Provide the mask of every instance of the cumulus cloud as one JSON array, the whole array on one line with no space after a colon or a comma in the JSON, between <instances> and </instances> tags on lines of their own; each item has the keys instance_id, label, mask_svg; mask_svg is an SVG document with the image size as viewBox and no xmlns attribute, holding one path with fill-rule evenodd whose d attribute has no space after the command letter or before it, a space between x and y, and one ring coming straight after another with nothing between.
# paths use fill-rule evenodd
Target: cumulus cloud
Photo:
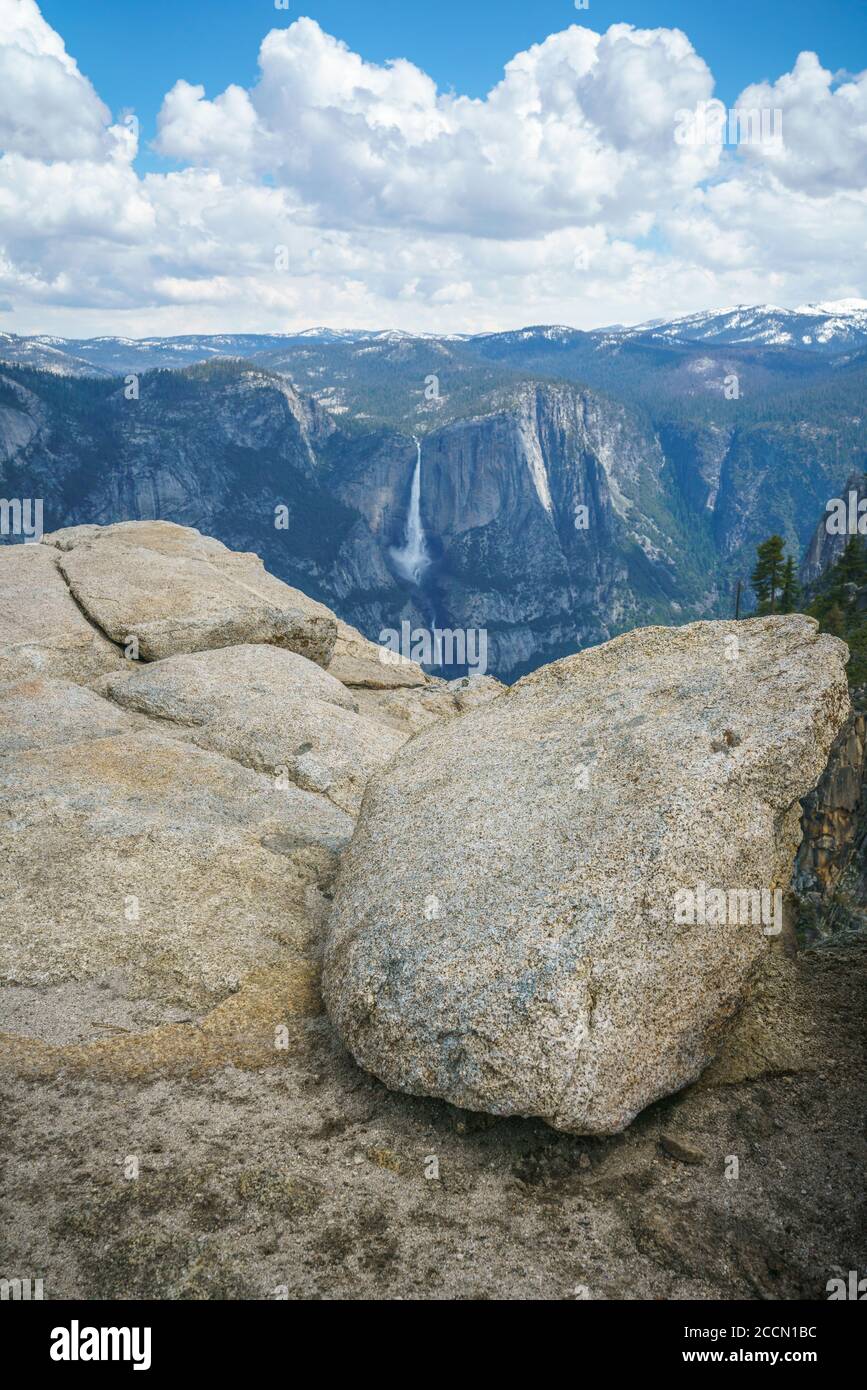
<instances>
[{"instance_id":1,"label":"cumulus cloud","mask_svg":"<svg viewBox=\"0 0 867 1390\"><path fill-rule=\"evenodd\" d=\"M835 84L834 74L823 68L816 53L801 52L791 73L782 75L775 83L759 83L746 88L736 105L748 109L780 111L782 119L782 142L743 147L748 157L767 157L772 163L773 172L784 186L823 198L838 190L860 191L867 187L867 72Z\"/></svg>"},{"instance_id":2,"label":"cumulus cloud","mask_svg":"<svg viewBox=\"0 0 867 1390\"><path fill-rule=\"evenodd\" d=\"M201 90L180 81L168 96L159 117L158 149L187 163L202 161L232 177L266 174L297 193L322 217L336 224L408 226L504 238L605 219L613 224L669 199L673 188L688 188L716 167L719 150L679 146L672 137L676 109L710 96L712 74L678 31L641 31L615 24L604 37L577 25L516 56L485 101L438 94L430 78L405 60L382 66L367 63L309 19L302 19L267 36L260 51L260 80L248 95L235 87L210 102Z\"/></svg>"},{"instance_id":3,"label":"cumulus cloud","mask_svg":"<svg viewBox=\"0 0 867 1390\"><path fill-rule=\"evenodd\" d=\"M256 131L256 114L247 92L242 88L233 85L213 101L206 101L204 87L179 80L165 98L159 117L159 146L164 153L195 163L221 163L248 172Z\"/></svg>"},{"instance_id":4,"label":"cumulus cloud","mask_svg":"<svg viewBox=\"0 0 867 1390\"><path fill-rule=\"evenodd\" d=\"M99 156L106 147L109 113L87 80L82 76L59 35L45 22L34 0L0 0L0 151L10 151L47 160Z\"/></svg>"},{"instance_id":5,"label":"cumulus cloud","mask_svg":"<svg viewBox=\"0 0 867 1390\"><path fill-rule=\"evenodd\" d=\"M738 105L784 109L784 143L775 151L676 140L677 115L713 98L713 75L684 32L614 24L603 35L577 24L514 56L484 100L438 91L430 76L408 61L372 64L307 18L270 32L262 42L257 83L211 95L179 74L159 113L155 147L176 166L171 173L138 174L136 135L109 113L32 0L0 0L0 299L15 306L9 325L20 331L143 333L301 328L317 321L352 327L393 325L431 330L483 330L549 320L589 327L762 298L791 303L863 293L867 74L835 80L812 54L801 54L792 72L745 90Z\"/></svg>"}]
</instances>

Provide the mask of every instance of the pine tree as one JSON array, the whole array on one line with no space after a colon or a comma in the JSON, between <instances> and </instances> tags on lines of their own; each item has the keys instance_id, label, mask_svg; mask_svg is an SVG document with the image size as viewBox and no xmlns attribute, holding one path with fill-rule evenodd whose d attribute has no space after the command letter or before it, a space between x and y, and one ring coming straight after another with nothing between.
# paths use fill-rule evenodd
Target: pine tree
<instances>
[{"instance_id":1,"label":"pine tree","mask_svg":"<svg viewBox=\"0 0 867 1390\"><path fill-rule=\"evenodd\" d=\"M782 582L779 611L784 614L795 612L802 591L795 572L794 557L788 556L784 564Z\"/></svg>"},{"instance_id":2,"label":"pine tree","mask_svg":"<svg viewBox=\"0 0 867 1390\"><path fill-rule=\"evenodd\" d=\"M844 614L840 606L835 603L828 610L822 625L822 630L833 635L841 638L845 638L845 619Z\"/></svg>"},{"instance_id":3,"label":"pine tree","mask_svg":"<svg viewBox=\"0 0 867 1390\"><path fill-rule=\"evenodd\" d=\"M784 556L785 544L783 538L775 534L757 547L757 563L750 580L757 597L759 613L775 613L777 609L777 598L782 588L785 561Z\"/></svg>"},{"instance_id":4,"label":"pine tree","mask_svg":"<svg viewBox=\"0 0 867 1390\"><path fill-rule=\"evenodd\" d=\"M836 563L834 577L836 583L841 591L847 582L861 585L867 582L867 554L862 536L856 534L850 537L842 554Z\"/></svg>"}]
</instances>

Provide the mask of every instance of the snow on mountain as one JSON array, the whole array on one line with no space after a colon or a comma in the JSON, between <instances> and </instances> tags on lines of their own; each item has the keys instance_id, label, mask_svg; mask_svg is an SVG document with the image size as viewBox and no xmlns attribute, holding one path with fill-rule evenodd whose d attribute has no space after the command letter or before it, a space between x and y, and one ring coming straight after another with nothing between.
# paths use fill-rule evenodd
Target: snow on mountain
<instances>
[{"instance_id":1,"label":"snow on mountain","mask_svg":"<svg viewBox=\"0 0 867 1390\"><path fill-rule=\"evenodd\" d=\"M803 305L791 310L773 305L743 305L685 315L666 321L653 321L610 333L610 337L633 338L683 343L696 342L725 345L750 344L821 350L838 350L867 345L867 299L848 298L839 300Z\"/></svg>"},{"instance_id":2,"label":"snow on mountain","mask_svg":"<svg viewBox=\"0 0 867 1390\"><path fill-rule=\"evenodd\" d=\"M472 334L413 332L396 329L368 330L336 330L324 327L269 334L220 334L134 339L106 336L87 339L64 339L49 335L21 336L0 332L0 360L14 361L62 374L107 376L157 367L176 367L227 357L239 357L269 361L307 342L312 351L348 346L362 353L416 343L471 344L487 356L513 355L520 351L554 352L583 346L604 354L628 342L724 347L749 346L790 349L829 356L867 347L867 299L851 297L788 308L767 304L733 306L651 321L632 326L615 325L586 332L561 325L536 325L500 332Z\"/></svg>"}]
</instances>

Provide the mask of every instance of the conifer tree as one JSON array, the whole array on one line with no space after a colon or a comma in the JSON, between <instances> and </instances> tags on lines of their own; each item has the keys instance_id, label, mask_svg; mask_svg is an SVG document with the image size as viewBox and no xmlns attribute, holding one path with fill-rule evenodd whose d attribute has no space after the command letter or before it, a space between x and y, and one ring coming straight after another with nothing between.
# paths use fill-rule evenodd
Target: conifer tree
<instances>
[{"instance_id":1,"label":"conifer tree","mask_svg":"<svg viewBox=\"0 0 867 1390\"><path fill-rule=\"evenodd\" d=\"M848 583L862 584L867 582L867 551L865 547L863 538L856 534L850 537L844 550L835 567L835 579L841 590L844 585Z\"/></svg>"},{"instance_id":2,"label":"conifer tree","mask_svg":"<svg viewBox=\"0 0 867 1390\"><path fill-rule=\"evenodd\" d=\"M783 567L782 588L779 607L779 611L784 614L795 612L801 593L800 585L796 574L793 556L788 556Z\"/></svg>"},{"instance_id":3,"label":"conifer tree","mask_svg":"<svg viewBox=\"0 0 867 1390\"><path fill-rule=\"evenodd\" d=\"M784 553L785 545L783 538L775 534L757 546L757 563L751 577L752 586L757 596L759 613L776 613L778 598L782 590L785 561Z\"/></svg>"}]
</instances>

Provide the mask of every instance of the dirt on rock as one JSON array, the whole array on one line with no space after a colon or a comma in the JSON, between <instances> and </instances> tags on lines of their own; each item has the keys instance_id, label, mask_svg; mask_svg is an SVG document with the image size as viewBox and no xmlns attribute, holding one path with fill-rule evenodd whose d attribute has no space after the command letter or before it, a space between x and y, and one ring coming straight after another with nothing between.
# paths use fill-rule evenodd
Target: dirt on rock
<instances>
[{"instance_id":1,"label":"dirt on rock","mask_svg":"<svg viewBox=\"0 0 867 1390\"><path fill-rule=\"evenodd\" d=\"M174 1058L139 1076L58 1063L52 1077L3 1074L1 1269L7 1277L42 1277L46 1298L266 1299L824 1299L827 1280L864 1265L865 1066L863 1028L867 995L867 946L805 952L784 967L788 1003L801 1014L810 1047L791 1047L779 1066L764 1056L753 1076L739 1052L735 1081L708 1079L647 1109L621 1136L592 1140L555 1132L539 1121L496 1118L393 1092L359 1069L339 1044L324 1013L314 1013L298 1023L268 1066L242 1027L235 1061L192 1070ZM671 1151L677 1144L699 1156L688 1163ZM741 1044L752 1025L742 1019Z\"/></svg>"}]
</instances>

